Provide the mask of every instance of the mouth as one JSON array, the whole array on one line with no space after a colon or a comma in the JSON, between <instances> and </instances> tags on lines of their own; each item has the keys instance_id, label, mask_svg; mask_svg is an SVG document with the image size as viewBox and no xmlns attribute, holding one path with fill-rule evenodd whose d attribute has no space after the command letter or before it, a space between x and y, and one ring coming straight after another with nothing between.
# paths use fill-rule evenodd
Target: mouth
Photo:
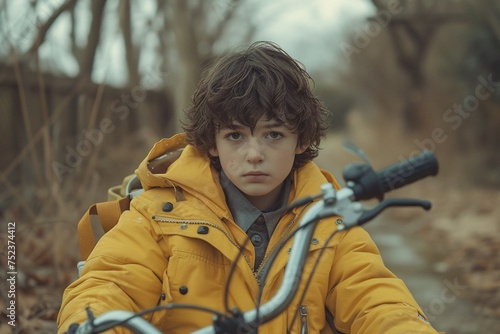
<instances>
[{"instance_id":1,"label":"mouth","mask_svg":"<svg viewBox=\"0 0 500 334\"><path fill-rule=\"evenodd\" d=\"M267 174L263 172L257 171L253 171L249 172L243 175L244 176L267 176Z\"/></svg>"},{"instance_id":2,"label":"mouth","mask_svg":"<svg viewBox=\"0 0 500 334\"><path fill-rule=\"evenodd\" d=\"M262 182L268 175L268 174L258 171L252 171L243 175L244 178L251 182Z\"/></svg>"}]
</instances>

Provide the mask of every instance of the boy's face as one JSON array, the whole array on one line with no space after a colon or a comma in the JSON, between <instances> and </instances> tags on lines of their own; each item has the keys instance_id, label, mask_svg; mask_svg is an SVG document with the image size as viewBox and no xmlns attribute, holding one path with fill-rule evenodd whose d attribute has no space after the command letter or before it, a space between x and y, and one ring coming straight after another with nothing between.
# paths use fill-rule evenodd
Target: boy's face
<instances>
[{"instance_id":1,"label":"boy's face","mask_svg":"<svg viewBox=\"0 0 500 334\"><path fill-rule=\"evenodd\" d=\"M279 195L282 183L289 174L293 166L295 155L304 152L307 147L297 147L298 135L294 133L284 125L280 125L276 120L268 120L263 116L257 123L253 133L249 128L238 123L233 124L233 128L222 128L216 133L215 140L216 148L210 150L211 155L219 157L222 169L231 182L245 195L254 206L261 210L267 209L275 203Z\"/></svg>"}]
</instances>

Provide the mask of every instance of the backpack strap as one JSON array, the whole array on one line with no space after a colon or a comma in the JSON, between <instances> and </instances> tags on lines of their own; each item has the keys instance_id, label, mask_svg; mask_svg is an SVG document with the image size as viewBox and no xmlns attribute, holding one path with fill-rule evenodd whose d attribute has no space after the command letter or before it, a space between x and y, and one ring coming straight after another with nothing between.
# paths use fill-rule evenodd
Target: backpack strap
<instances>
[{"instance_id":1,"label":"backpack strap","mask_svg":"<svg viewBox=\"0 0 500 334\"><path fill-rule=\"evenodd\" d=\"M94 204L87 210L78 223L78 235L81 258L81 267L88 257L98 241L103 235L116 225L121 214L125 211L129 209L131 199L144 191L141 182L135 174L131 174L124 178L122 184L112 187L108 191L108 201ZM183 144L176 149L170 152L164 154L147 162L147 166L150 172L155 173L164 173L168 168L181 154L185 145Z\"/></svg>"},{"instance_id":2,"label":"backpack strap","mask_svg":"<svg viewBox=\"0 0 500 334\"><path fill-rule=\"evenodd\" d=\"M113 227L115 226L118 221L121 214L129 208L130 200L130 196L125 197L117 200L93 204L87 211L80 220L78 224L78 235L81 258L82 260L86 260L100 238Z\"/></svg>"}]
</instances>

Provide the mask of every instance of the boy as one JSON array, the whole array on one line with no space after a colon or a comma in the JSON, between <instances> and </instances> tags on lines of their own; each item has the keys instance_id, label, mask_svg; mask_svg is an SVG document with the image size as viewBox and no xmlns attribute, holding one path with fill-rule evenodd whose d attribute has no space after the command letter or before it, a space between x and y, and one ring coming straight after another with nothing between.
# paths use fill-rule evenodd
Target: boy
<instances>
[{"instance_id":1,"label":"boy","mask_svg":"<svg viewBox=\"0 0 500 334\"><path fill-rule=\"evenodd\" d=\"M110 310L127 310L136 312L159 305L173 303L198 305L225 312L225 298L230 309L236 308L243 312L253 308L262 287L262 302L272 297L279 288L288 256L286 251L279 252L271 267L267 265L271 254L295 227L311 203L287 212L287 205L299 198L318 193L321 185L327 182L339 186L332 175L319 169L311 160L317 156L320 141L326 130L326 110L310 89L310 77L301 66L275 44L258 42L242 52L227 54L206 72L193 96L184 133L159 141L136 171L146 192L132 199L130 210L123 213L117 225L102 238L88 258L80 278L66 289L58 321L60 332L66 331L71 323L82 323L86 318L86 305L97 315ZM302 283L292 305L276 318L259 327L259 333L331 333L335 330L344 333L435 333L404 284L385 268L375 245L363 229L355 228L337 234L327 246L304 297L298 304L307 279L323 243L336 227L333 217L318 224L313 237L320 242L311 245ZM212 314L189 309L160 310L145 317L164 333L188 333L211 324ZM149 162L161 155L181 149L183 153L165 170L152 169ZM231 272L230 285L226 284Z\"/></svg>"}]
</instances>

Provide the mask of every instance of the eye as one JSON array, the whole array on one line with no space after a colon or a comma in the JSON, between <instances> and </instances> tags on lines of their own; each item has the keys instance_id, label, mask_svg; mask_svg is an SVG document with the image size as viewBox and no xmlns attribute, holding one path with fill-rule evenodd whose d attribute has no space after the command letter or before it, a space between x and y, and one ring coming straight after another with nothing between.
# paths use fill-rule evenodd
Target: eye
<instances>
[{"instance_id":1,"label":"eye","mask_svg":"<svg viewBox=\"0 0 500 334\"><path fill-rule=\"evenodd\" d=\"M230 132L225 135L224 138L229 140L234 141L242 139L242 137L241 133L237 132Z\"/></svg>"},{"instance_id":2,"label":"eye","mask_svg":"<svg viewBox=\"0 0 500 334\"><path fill-rule=\"evenodd\" d=\"M271 139L275 140L283 138L285 136L281 133L276 131L272 131L267 134L267 136L270 140Z\"/></svg>"}]
</instances>

